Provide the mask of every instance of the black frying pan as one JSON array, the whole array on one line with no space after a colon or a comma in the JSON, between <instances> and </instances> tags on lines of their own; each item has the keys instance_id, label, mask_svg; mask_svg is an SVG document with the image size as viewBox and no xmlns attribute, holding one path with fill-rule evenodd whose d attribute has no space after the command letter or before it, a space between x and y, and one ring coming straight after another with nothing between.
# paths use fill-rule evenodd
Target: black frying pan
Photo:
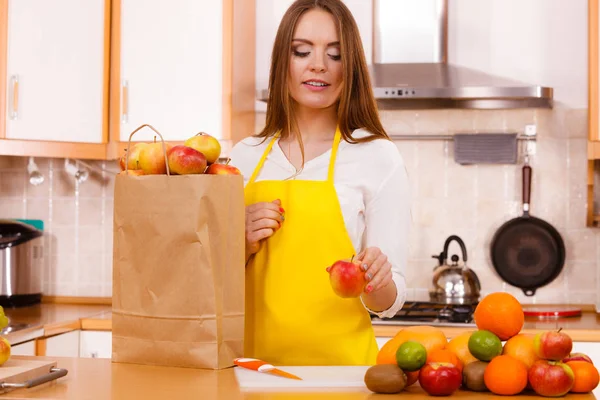
<instances>
[{"instance_id":1,"label":"black frying pan","mask_svg":"<svg viewBox=\"0 0 600 400\"><path fill-rule=\"evenodd\" d=\"M491 260L496 271L505 282L522 289L526 296L533 296L538 288L546 285L553 281L563 269L565 258L565 248L563 239L554 227L544 220L532 216L529 212L532 169L526 162L523 168L523 215L506 222L496 232L491 243Z\"/></svg>"}]
</instances>

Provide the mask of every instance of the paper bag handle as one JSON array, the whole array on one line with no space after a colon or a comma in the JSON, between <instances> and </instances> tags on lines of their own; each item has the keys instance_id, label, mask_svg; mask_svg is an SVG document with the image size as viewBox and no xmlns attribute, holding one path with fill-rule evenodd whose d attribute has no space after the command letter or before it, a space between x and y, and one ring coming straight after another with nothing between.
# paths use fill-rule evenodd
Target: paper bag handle
<instances>
[{"instance_id":1,"label":"paper bag handle","mask_svg":"<svg viewBox=\"0 0 600 400\"><path fill-rule=\"evenodd\" d=\"M143 124L134 130L129 136L126 154L125 171L128 171L128 165L130 145L132 136L138 131L145 127L147 127L154 131L161 139L164 155L167 175L170 175L170 170L167 157L166 151L166 147L162 136L155 128L148 124Z\"/></svg>"}]
</instances>

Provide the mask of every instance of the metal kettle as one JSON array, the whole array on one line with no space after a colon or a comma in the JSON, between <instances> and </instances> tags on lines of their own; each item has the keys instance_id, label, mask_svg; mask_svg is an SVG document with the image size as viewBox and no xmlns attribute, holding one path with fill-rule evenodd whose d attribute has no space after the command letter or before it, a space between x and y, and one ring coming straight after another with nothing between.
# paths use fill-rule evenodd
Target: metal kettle
<instances>
[{"instance_id":1,"label":"metal kettle","mask_svg":"<svg viewBox=\"0 0 600 400\"><path fill-rule=\"evenodd\" d=\"M467 253L465 245L461 238L455 235L451 235L445 242L443 251L438 255L434 255L431 257L438 259L438 263L433 272L432 287L429 292L431 301L438 303L449 304L473 304L478 303L480 295L481 286L478 278L474 271L467 267ZM462 266L458 264L459 258L456 254L451 256L452 265L447 265L448 249L449 245L452 241L456 241L460 245L462 252Z\"/></svg>"}]
</instances>

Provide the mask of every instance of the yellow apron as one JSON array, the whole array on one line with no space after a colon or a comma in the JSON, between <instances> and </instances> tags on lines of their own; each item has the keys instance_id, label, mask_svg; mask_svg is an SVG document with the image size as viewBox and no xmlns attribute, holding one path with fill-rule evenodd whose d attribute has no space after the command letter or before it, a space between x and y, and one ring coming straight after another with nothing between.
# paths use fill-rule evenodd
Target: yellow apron
<instances>
[{"instance_id":1,"label":"yellow apron","mask_svg":"<svg viewBox=\"0 0 600 400\"><path fill-rule=\"evenodd\" d=\"M327 181L292 180L284 181L255 181L278 135L273 138L262 156L245 189L246 205L280 199L285 212L285 219L280 229L262 243L261 247L248 264L246 272L246 301L245 356L259 358L276 365L374 365L378 349L369 315L359 298L346 299L338 297L332 290L326 268L341 259L350 259L354 254L354 248L346 229L333 181L335 160L341 134L337 128L332 149Z\"/></svg>"}]
</instances>

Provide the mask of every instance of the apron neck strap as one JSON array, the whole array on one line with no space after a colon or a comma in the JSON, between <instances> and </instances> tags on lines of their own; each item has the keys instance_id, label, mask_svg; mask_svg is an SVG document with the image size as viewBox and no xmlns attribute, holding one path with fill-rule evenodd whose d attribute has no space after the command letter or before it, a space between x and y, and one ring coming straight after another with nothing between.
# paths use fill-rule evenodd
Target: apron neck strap
<instances>
[{"instance_id":1,"label":"apron neck strap","mask_svg":"<svg viewBox=\"0 0 600 400\"><path fill-rule=\"evenodd\" d=\"M333 184L334 178L334 168L337 152L341 138L341 132L337 126L332 147L328 171L328 175L327 180ZM271 140L260 159L251 176L249 183L253 183L256 179L264 163L274 144L279 137L279 133L276 133Z\"/></svg>"},{"instance_id":2,"label":"apron neck strap","mask_svg":"<svg viewBox=\"0 0 600 400\"><path fill-rule=\"evenodd\" d=\"M264 163L274 144L279 136L279 133L278 133L274 135L260 159L249 181L249 183L253 183L257 177Z\"/></svg>"},{"instance_id":3,"label":"apron neck strap","mask_svg":"<svg viewBox=\"0 0 600 400\"><path fill-rule=\"evenodd\" d=\"M337 152L341 138L341 132L338 125L335 132L334 141L332 147L328 172L328 181L332 183L334 182L334 169L336 158Z\"/></svg>"}]
</instances>

